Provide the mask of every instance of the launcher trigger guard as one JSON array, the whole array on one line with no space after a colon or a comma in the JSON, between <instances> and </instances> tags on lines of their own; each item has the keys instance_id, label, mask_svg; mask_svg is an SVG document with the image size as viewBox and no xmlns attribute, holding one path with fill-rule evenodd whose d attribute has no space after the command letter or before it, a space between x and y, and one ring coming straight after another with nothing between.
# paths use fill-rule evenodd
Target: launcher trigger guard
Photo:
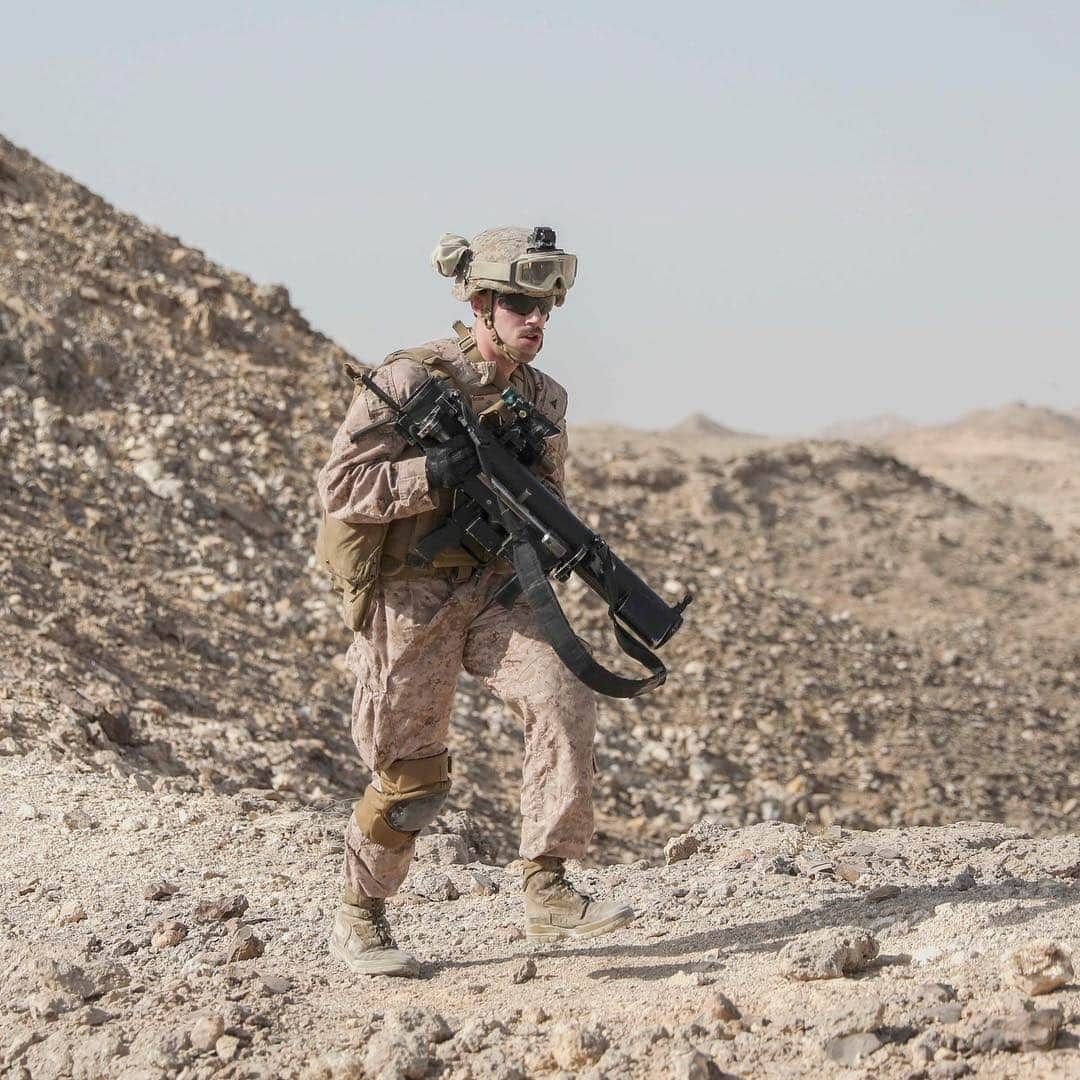
<instances>
[{"instance_id":1,"label":"launcher trigger guard","mask_svg":"<svg viewBox=\"0 0 1080 1080\"><path fill-rule=\"evenodd\" d=\"M562 582L566 581L576 566L580 564L589 554L591 549L589 545L583 545L576 551L572 553L555 565L550 572L550 578Z\"/></svg>"}]
</instances>

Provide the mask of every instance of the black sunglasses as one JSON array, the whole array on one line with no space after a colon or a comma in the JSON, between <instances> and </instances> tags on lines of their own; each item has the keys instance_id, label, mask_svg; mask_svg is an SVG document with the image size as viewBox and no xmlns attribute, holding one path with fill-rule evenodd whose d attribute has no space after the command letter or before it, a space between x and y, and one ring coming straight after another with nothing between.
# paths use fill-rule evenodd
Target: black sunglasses
<instances>
[{"instance_id":1,"label":"black sunglasses","mask_svg":"<svg viewBox=\"0 0 1080 1080\"><path fill-rule=\"evenodd\" d=\"M545 296L539 297L521 293L497 293L497 302L500 306L521 316L527 316L535 309L539 308L541 315L548 316L551 312L555 302L553 296Z\"/></svg>"}]
</instances>

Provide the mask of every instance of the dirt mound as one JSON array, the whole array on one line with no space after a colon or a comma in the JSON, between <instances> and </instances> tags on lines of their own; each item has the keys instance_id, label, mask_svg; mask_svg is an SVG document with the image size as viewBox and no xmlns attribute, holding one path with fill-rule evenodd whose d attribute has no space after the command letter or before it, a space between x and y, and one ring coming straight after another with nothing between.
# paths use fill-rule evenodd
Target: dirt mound
<instances>
[{"instance_id":1,"label":"dirt mound","mask_svg":"<svg viewBox=\"0 0 1080 1080\"><path fill-rule=\"evenodd\" d=\"M6 681L0 699L0 754L47 753L189 794L262 790L299 803L347 800L366 782L345 731L350 689L341 664L347 636L309 555L316 517L313 480L350 389L337 371L346 354L309 327L282 286L261 286L125 215L9 144L0 143L5 178L0 199L0 614ZM774 818L864 825L943 821L976 815L1062 831L1077 823L1075 756L1078 747L1075 553L1030 513L973 501L884 453L830 442L771 446L745 438L708 442L584 431L575 437L570 500L648 580L674 597L690 586L697 596L684 629L665 652L673 676L665 689L641 702L602 704L598 858L633 858L704 816L733 826ZM520 734L497 705L466 681L457 700L451 748L460 767L453 798L513 852ZM603 611L572 586L567 605L580 630L597 644L609 639Z\"/></svg>"},{"instance_id":2,"label":"dirt mound","mask_svg":"<svg viewBox=\"0 0 1080 1080\"><path fill-rule=\"evenodd\" d=\"M1071 639L1080 627L1080 584L1076 581L1077 547L1059 541L1038 516L1007 505L982 505L882 450L839 442L793 442L721 457L625 444L617 451L592 446L576 454L571 472L581 496L598 515L609 505L689 529L711 561L729 570L754 572L824 606L849 610L877 624L907 631L948 630L971 618L1004 618L1015 629Z\"/></svg>"},{"instance_id":3,"label":"dirt mound","mask_svg":"<svg viewBox=\"0 0 1080 1080\"><path fill-rule=\"evenodd\" d=\"M884 440L891 450L928 473L984 502L1005 500L1034 511L1055 527L1059 534L1077 540L1080 530L1080 417L1064 412L1016 403L999 409L975 411L951 424L897 433Z\"/></svg>"}]
</instances>

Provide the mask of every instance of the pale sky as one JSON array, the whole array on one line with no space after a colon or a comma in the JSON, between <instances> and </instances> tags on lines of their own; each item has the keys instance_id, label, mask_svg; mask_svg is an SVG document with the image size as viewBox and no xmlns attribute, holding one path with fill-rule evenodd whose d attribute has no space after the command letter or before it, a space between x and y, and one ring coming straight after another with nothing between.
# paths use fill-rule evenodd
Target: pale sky
<instances>
[{"instance_id":1,"label":"pale sky","mask_svg":"<svg viewBox=\"0 0 1080 1080\"><path fill-rule=\"evenodd\" d=\"M366 361L443 334L462 311L426 260L441 232L473 234L493 224L551 224L580 261L578 285L552 318L541 363L571 390L571 418L663 427L699 410L740 429L791 434L886 412L928 423L1017 399L1062 408L1080 407L1080 7L1067 2L559 3L532 6L503 3L151 2L42 3L8 5L0 18L0 132L110 200L259 281L282 281L312 323Z\"/></svg>"}]
</instances>

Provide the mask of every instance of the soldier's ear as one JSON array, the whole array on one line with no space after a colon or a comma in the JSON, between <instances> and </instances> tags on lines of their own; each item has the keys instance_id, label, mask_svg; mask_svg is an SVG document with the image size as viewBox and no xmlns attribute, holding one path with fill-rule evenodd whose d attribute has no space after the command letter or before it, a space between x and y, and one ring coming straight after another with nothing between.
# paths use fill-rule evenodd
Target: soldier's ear
<instances>
[{"instance_id":1,"label":"soldier's ear","mask_svg":"<svg viewBox=\"0 0 1080 1080\"><path fill-rule=\"evenodd\" d=\"M470 304L473 315L478 317L484 314L487 296L486 292L482 291L474 294L470 297Z\"/></svg>"}]
</instances>

